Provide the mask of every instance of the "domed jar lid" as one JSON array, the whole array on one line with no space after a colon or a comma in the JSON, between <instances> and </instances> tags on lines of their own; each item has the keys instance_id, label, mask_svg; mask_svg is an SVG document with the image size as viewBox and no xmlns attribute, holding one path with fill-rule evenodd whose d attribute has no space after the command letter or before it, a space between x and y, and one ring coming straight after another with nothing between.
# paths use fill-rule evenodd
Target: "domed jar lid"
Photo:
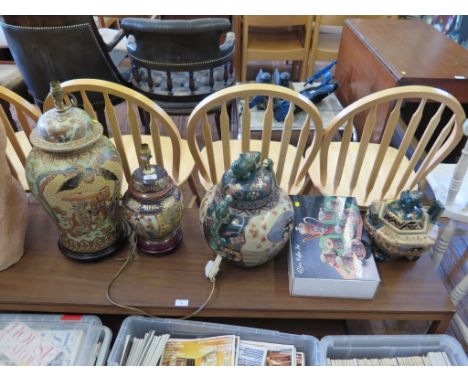
<instances>
[{"instance_id":1,"label":"domed jar lid","mask_svg":"<svg viewBox=\"0 0 468 382\"><path fill-rule=\"evenodd\" d=\"M133 172L132 178L129 187L129 193L138 200L153 200L162 198L165 195L171 190L174 184L172 178L167 173L165 169L159 166L150 164L151 155L151 151L148 144L141 144L140 157L142 166Z\"/></svg>"},{"instance_id":2,"label":"domed jar lid","mask_svg":"<svg viewBox=\"0 0 468 382\"><path fill-rule=\"evenodd\" d=\"M440 203L436 201L429 209L426 213L422 206L423 193L419 191L411 191L407 190L401 192L400 199L391 202L384 205L380 214L380 218L385 221L396 231L402 234L411 234L426 233L429 228L429 223L434 223L440 215L443 209Z\"/></svg>"},{"instance_id":3,"label":"domed jar lid","mask_svg":"<svg viewBox=\"0 0 468 382\"><path fill-rule=\"evenodd\" d=\"M55 108L48 111L41 116L36 127L32 132L30 136L31 143L36 147L43 150L53 152L67 152L72 151L86 147L94 143L102 136L103 130L102 125L97 121L93 119L83 110L74 106L66 106L64 100L64 93L58 81L53 81L51 84L51 93L55 104Z\"/></svg>"},{"instance_id":4,"label":"domed jar lid","mask_svg":"<svg viewBox=\"0 0 468 382\"><path fill-rule=\"evenodd\" d=\"M270 201L275 194L277 189L276 180L273 170L273 164L272 160L267 158L262 161L260 152L245 152L240 154L239 158L233 162L229 170L226 171L222 178L222 189L225 195L230 195L232 198L231 206L238 209L254 209L261 208Z\"/></svg>"}]
</instances>

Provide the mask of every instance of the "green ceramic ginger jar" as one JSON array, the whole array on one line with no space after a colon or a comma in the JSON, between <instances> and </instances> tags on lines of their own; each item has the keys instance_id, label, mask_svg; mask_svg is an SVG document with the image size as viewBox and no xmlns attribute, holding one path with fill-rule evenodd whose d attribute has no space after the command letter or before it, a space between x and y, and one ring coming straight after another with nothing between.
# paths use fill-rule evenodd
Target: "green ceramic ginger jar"
<instances>
[{"instance_id":1,"label":"green ceramic ginger jar","mask_svg":"<svg viewBox=\"0 0 468 382\"><path fill-rule=\"evenodd\" d=\"M115 147L102 133L103 129L101 124L94 120L82 109L72 106L65 106L63 91L58 82L51 82L51 91L57 108L43 114L39 120L36 128L32 132L30 138L33 147L27 159L26 176L31 191L53 219L57 226L59 237L58 245L63 254L75 260L84 261L91 261L100 259L111 254L123 243L124 237L121 222L118 217L118 204L120 196L122 177L122 168L120 156Z\"/></svg>"},{"instance_id":2,"label":"green ceramic ginger jar","mask_svg":"<svg viewBox=\"0 0 468 382\"><path fill-rule=\"evenodd\" d=\"M239 157L224 174L221 181L206 193L201 203L200 212L200 218L205 236L211 248L222 257L244 267L254 267L267 262L277 255L289 240L293 224L293 207L290 199L286 192L277 185L271 159L261 160L260 152L242 152Z\"/></svg>"}]
</instances>

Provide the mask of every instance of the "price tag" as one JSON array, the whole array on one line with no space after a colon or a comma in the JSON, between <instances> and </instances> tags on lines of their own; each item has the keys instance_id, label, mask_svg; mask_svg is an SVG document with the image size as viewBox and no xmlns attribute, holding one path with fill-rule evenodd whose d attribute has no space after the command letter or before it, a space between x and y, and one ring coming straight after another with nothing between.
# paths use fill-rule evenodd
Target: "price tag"
<instances>
[{"instance_id":1,"label":"price tag","mask_svg":"<svg viewBox=\"0 0 468 382\"><path fill-rule=\"evenodd\" d=\"M146 180L157 180L157 174L146 174L148 175L143 175L143 179Z\"/></svg>"},{"instance_id":2,"label":"price tag","mask_svg":"<svg viewBox=\"0 0 468 382\"><path fill-rule=\"evenodd\" d=\"M178 307L188 307L189 305L189 300L185 299L176 299L175 302L175 306Z\"/></svg>"}]
</instances>

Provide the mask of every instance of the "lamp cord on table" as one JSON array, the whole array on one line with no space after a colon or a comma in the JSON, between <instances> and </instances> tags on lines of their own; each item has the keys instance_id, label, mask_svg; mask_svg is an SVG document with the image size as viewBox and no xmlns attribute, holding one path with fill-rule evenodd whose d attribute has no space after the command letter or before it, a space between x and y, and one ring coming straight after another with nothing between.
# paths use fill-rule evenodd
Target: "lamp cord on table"
<instances>
[{"instance_id":1,"label":"lamp cord on table","mask_svg":"<svg viewBox=\"0 0 468 382\"><path fill-rule=\"evenodd\" d=\"M134 260L136 258L137 250L137 237L135 232L132 232L129 238L130 244L130 254L125 258L113 258L116 260L121 261L125 261L108 285L106 291L106 297L109 302L117 307L129 310L154 318L160 318L149 313L144 310L134 307L121 304L117 302L111 297L110 292L112 286L123 272L129 263L129 262ZM193 312L179 319L183 320L188 319L193 317L199 313L207 306L214 294L216 284L214 279L210 282L212 282L212 288L210 293L208 297L202 305L197 309Z\"/></svg>"}]
</instances>

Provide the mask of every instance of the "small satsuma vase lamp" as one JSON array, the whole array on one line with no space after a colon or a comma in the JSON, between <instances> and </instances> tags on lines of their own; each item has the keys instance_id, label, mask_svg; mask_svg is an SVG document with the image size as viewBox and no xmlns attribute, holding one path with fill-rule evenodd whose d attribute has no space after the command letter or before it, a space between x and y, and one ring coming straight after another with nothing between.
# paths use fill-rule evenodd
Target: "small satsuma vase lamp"
<instances>
[{"instance_id":1,"label":"small satsuma vase lamp","mask_svg":"<svg viewBox=\"0 0 468 382\"><path fill-rule=\"evenodd\" d=\"M124 241L122 224L118 217L118 205L120 197L122 174L121 159L115 147L108 138L102 135L103 129L101 124L92 118L82 109L72 106L65 106L63 90L58 82L51 82L51 91L56 107L42 115L30 137L33 147L27 159L26 176L31 191L40 202L57 225L59 236L58 244L62 253L72 259L82 261L98 260L109 255L119 248Z\"/></svg>"},{"instance_id":2,"label":"small satsuma vase lamp","mask_svg":"<svg viewBox=\"0 0 468 382\"><path fill-rule=\"evenodd\" d=\"M140 252L152 255L161 255L166 254L177 246L182 239L181 223L183 214L183 204L181 191L167 173L165 169L159 166L150 164L151 152L147 144L142 144L140 154L142 166L134 172L128 189L123 198L122 205L122 213L137 235L137 247Z\"/></svg>"},{"instance_id":3,"label":"small satsuma vase lamp","mask_svg":"<svg viewBox=\"0 0 468 382\"><path fill-rule=\"evenodd\" d=\"M293 224L293 207L289 197L277 184L271 159L261 160L260 152L245 152L235 161L223 176L221 182L211 188L204 197L201 203L200 218L205 236L210 247L214 250L216 254L241 266L252 267L266 263L279 253L289 239Z\"/></svg>"},{"instance_id":4,"label":"small satsuma vase lamp","mask_svg":"<svg viewBox=\"0 0 468 382\"><path fill-rule=\"evenodd\" d=\"M399 199L391 201L375 201L368 208L364 221L365 228L372 240L377 250L374 254L377 260L383 261L398 257L405 257L411 260L416 259L435 244L438 236L438 228L437 221L443 210L441 204L437 201L426 209L422 207L422 200L423 194L419 191L403 191L400 195Z\"/></svg>"}]
</instances>

